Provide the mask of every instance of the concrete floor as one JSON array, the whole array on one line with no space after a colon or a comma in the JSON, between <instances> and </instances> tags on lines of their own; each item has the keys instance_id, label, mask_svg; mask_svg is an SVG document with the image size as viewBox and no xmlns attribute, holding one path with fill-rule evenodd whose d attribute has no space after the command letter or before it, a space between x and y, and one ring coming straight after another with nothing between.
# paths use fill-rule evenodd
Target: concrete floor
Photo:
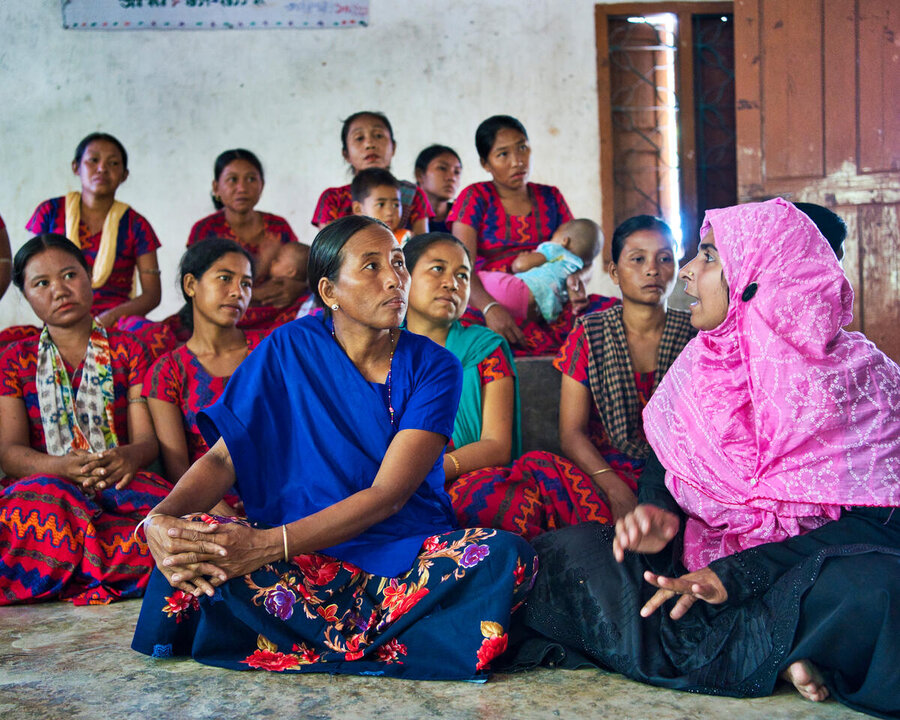
<instances>
[{"instance_id":1,"label":"concrete floor","mask_svg":"<svg viewBox=\"0 0 900 720\"><path fill-rule=\"evenodd\" d=\"M315 675L281 675L259 671L237 672L203 666L188 660L153 660L130 650L130 642L141 601L128 601L104 607L74 607L66 602L16 607L0 607L0 718L69 720L90 719L190 720L197 718L339 718L346 720L357 718L471 718L476 719L589 718L676 720L739 717L743 720L813 718L839 719L864 717L833 702L818 704L808 703L786 687L770 698L747 700L708 697L652 688L597 670L542 670L515 675L498 675L486 684L405 681L382 678Z\"/></svg>"}]
</instances>

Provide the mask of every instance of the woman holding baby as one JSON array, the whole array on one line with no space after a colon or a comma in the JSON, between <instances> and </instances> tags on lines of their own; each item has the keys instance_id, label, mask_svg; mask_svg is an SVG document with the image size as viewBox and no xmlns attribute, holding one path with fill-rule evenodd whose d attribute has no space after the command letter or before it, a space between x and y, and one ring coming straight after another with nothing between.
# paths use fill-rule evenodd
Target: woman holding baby
<instances>
[{"instance_id":1,"label":"woman holding baby","mask_svg":"<svg viewBox=\"0 0 900 720\"><path fill-rule=\"evenodd\" d=\"M521 253L535 251L540 244L550 239L559 227L574 219L567 203L556 187L529 182L531 149L525 128L516 118L497 115L484 120L476 130L475 141L482 167L491 175L491 181L475 183L464 189L455 203L447 221L452 224L453 234L464 242L472 258L475 272L472 279L471 306L484 315L484 323L509 341L521 354L554 354L572 327L576 312L570 303L553 323L524 320L517 323L514 317L484 286L479 276L480 271L514 272L513 263ZM583 293L582 276L574 275L569 290Z\"/></svg>"},{"instance_id":2,"label":"woman holding baby","mask_svg":"<svg viewBox=\"0 0 900 720\"><path fill-rule=\"evenodd\" d=\"M306 276L307 246L300 242L284 217L256 210L265 183L262 163L254 153L239 148L223 151L215 161L211 195L217 211L193 224L187 243L188 247L207 238L218 237L234 240L250 253L256 264L256 278L250 306L241 322L243 328L269 330L295 318L300 307L310 296Z\"/></svg>"}]
</instances>

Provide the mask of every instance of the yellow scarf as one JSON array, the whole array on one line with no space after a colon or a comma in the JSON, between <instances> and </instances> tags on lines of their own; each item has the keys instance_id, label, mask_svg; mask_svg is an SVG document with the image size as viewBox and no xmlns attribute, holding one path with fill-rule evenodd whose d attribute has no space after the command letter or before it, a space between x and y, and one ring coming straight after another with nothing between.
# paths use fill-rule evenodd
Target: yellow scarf
<instances>
[{"instance_id":1,"label":"yellow scarf","mask_svg":"<svg viewBox=\"0 0 900 720\"><path fill-rule=\"evenodd\" d=\"M93 267L92 276L92 287L96 289L106 284L112 271L116 256L117 248L118 225L130 205L115 200L112 206L108 212L103 225L100 243ZM81 242L79 234L81 203L81 192L68 192L65 201L66 236L77 246L81 249Z\"/></svg>"}]
</instances>

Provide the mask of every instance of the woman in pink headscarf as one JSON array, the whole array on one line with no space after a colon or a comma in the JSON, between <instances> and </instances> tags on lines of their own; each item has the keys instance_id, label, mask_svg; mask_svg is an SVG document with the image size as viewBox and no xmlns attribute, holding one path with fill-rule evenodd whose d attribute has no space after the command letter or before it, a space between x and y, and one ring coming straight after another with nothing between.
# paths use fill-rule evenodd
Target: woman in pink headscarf
<instances>
[{"instance_id":1,"label":"woman in pink headscarf","mask_svg":"<svg viewBox=\"0 0 900 720\"><path fill-rule=\"evenodd\" d=\"M644 411L645 432L654 450L639 484L639 506L612 528L588 524L549 533L534 541L543 569L529 601L524 623L540 635L521 646L515 663L527 666L548 658L577 666L584 658L642 681L671 688L738 696L767 695L781 675L811 701L833 696L851 707L885 717L900 717L900 512L893 511L900 503L900 369L862 335L842 330L852 317L852 291L832 251L813 223L789 202L779 199L707 212L698 255L680 274L691 297L692 324L701 331L675 361ZM668 612L656 611L676 597Z\"/></svg>"}]
</instances>

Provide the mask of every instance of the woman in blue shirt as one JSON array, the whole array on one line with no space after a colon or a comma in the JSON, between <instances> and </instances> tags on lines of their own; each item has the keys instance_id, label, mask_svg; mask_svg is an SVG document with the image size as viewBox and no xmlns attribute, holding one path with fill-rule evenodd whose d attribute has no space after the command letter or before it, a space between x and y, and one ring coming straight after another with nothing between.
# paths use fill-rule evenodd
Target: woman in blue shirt
<instances>
[{"instance_id":1,"label":"woman in blue shirt","mask_svg":"<svg viewBox=\"0 0 900 720\"><path fill-rule=\"evenodd\" d=\"M191 655L200 662L231 668L388 675L419 679L476 679L486 677L491 661L506 648L510 614L525 598L536 566L529 546L516 536L489 529L457 530L451 505L443 487L443 449L452 433L461 382L460 362L430 340L398 329L406 310L409 280L399 245L385 226L369 218L353 216L337 220L319 233L310 251L309 280L326 310L324 317L306 317L277 329L237 370L219 401L198 417L210 451L190 468L166 500L154 509L144 526L156 564L132 647L151 656ZM243 500L249 521L183 514L212 507L234 483Z\"/></svg>"}]
</instances>

